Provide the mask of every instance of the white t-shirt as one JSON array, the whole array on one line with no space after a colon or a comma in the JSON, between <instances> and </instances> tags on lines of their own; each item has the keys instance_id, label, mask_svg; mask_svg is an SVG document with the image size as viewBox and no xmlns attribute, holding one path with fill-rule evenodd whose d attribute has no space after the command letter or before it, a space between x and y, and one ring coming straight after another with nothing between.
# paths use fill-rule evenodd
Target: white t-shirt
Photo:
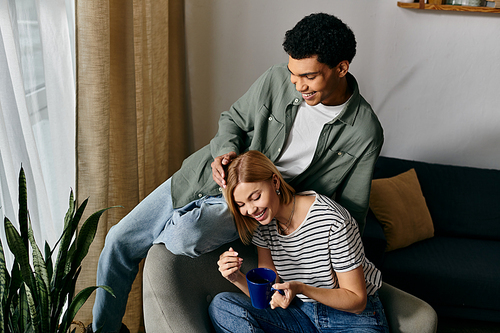
<instances>
[{"instance_id":1,"label":"white t-shirt","mask_svg":"<svg viewBox=\"0 0 500 333\"><path fill-rule=\"evenodd\" d=\"M299 108L284 148L281 154L278 158L275 164L285 180L289 180L302 173L310 164L313 158L319 137L324 125L332 120L339 115L347 102L338 106L326 106L321 103L313 106L308 105L304 100Z\"/></svg>"}]
</instances>

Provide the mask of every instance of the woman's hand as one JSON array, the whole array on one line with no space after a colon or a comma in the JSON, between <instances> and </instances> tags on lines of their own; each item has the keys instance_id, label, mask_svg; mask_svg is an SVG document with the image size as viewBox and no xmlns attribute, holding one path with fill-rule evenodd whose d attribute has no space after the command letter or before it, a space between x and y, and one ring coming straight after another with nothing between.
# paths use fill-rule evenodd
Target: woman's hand
<instances>
[{"instance_id":1,"label":"woman's hand","mask_svg":"<svg viewBox=\"0 0 500 333\"><path fill-rule=\"evenodd\" d=\"M278 289L284 291L284 295L282 295L278 292L275 292L272 297L270 304L271 308L274 309L278 307L285 309L290 305L296 294L300 293L300 289L303 283L295 281L288 282L275 284L274 283L273 288Z\"/></svg>"},{"instance_id":2,"label":"woman's hand","mask_svg":"<svg viewBox=\"0 0 500 333\"><path fill-rule=\"evenodd\" d=\"M243 260L243 259L238 257L238 253L236 252L230 247L228 251L224 252L219 258L217 263L219 267L219 271L221 272L222 276L229 280L230 282L235 283L237 280Z\"/></svg>"},{"instance_id":3,"label":"woman's hand","mask_svg":"<svg viewBox=\"0 0 500 333\"><path fill-rule=\"evenodd\" d=\"M216 183L223 188L227 187L226 186L226 184L225 177L226 177L224 168L235 158L238 156L235 152L231 152L226 154L216 157L212 163L211 163L213 178Z\"/></svg>"}]
</instances>

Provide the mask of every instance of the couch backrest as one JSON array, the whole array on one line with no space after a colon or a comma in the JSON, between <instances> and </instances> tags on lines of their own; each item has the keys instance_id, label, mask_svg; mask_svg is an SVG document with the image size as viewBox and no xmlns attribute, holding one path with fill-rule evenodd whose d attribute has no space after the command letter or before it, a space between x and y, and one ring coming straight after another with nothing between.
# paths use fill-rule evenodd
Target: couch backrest
<instances>
[{"instance_id":1,"label":"couch backrest","mask_svg":"<svg viewBox=\"0 0 500 333\"><path fill-rule=\"evenodd\" d=\"M500 240L500 170L496 170L446 165L406 160L380 156L377 162L374 173L374 178L386 178L394 176L413 168L415 169L434 224L436 235L459 236Z\"/></svg>"}]
</instances>

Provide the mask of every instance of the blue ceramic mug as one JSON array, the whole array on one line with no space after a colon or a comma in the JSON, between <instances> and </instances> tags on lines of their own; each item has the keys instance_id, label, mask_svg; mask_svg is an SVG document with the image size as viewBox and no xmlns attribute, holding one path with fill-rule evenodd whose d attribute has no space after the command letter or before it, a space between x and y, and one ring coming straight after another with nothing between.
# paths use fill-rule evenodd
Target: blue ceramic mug
<instances>
[{"instance_id":1,"label":"blue ceramic mug","mask_svg":"<svg viewBox=\"0 0 500 333\"><path fill-rule=\"evenodd\" d=\"M276 274L273 270L266 268L256 268L251 270L246 274L246 278L252 304L255 308L260 309L264 309L268 307L274 291L279 291L280 293L284 293L282 291L272 288L272 285L275 284L276 278Z\"/></svg>"}]
</instances>

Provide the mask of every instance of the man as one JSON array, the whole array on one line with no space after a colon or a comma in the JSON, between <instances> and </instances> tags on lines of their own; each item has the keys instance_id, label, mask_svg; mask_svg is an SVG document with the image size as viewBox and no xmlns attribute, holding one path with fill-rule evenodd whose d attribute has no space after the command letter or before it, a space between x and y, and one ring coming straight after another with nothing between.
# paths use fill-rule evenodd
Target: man
<instances>
[{"instance_id":1,"label":"man","mask_svg":"<svg viewBox=\"0 0 500 333\"><path fill-rule=\"evenodd\" d=\"M350 212L363 230L365 217L367 213L372 172L383 143L383 134L379 121L369 105L360 94L356 80L348 71L356 50L356 41L353 33L343 22L331 15L321 13L307 16L285 35L283 46L289 57L288 63L270 67L229 110L221 114L218 132L209 144L187 158L179 171L146 198L108 233L98 267L97 284L113 287L116 299L99 288L93 311L93 330L103 326L103 332L117 332L126 329L121 323L130 289L138 270L138 265L153 244L162 243L173 253L194 257L211 251L226 243L239 238L233 220L221 195L221 188L225 186L225 167L237 155L248 150L259 150L272 160L289 183L298 191L311 190L332 197Z\"/></svg>"}]
</instances>

